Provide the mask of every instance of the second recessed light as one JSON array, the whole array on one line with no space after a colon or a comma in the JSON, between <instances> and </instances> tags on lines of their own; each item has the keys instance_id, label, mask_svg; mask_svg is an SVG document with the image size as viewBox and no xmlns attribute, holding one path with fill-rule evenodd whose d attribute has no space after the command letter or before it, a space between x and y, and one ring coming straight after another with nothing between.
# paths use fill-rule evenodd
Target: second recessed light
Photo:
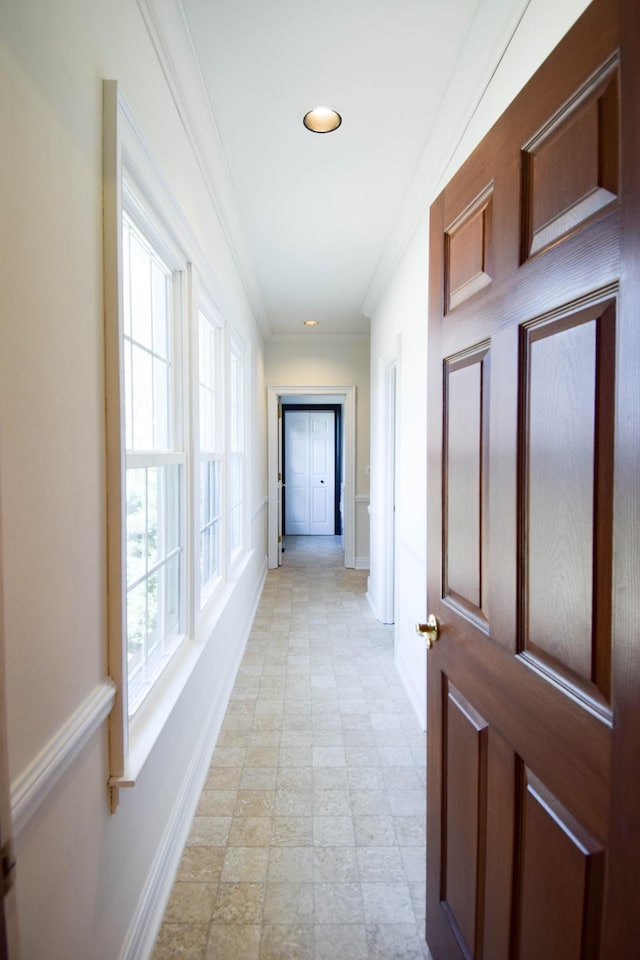
<instances>
[{"instance_id":1,"label":"second recessed light","mask_svg":"<svg viewBox=\"0 0 640 960\"><path fill-rule=\"evenodd\" d=\"M303 118L303 122L306 128L312 132L319 133L328 133L337 129L342 124L342 118L339 113L330 107L323 106L319 106L307 112Z\"/></svg>"}]
</instances>

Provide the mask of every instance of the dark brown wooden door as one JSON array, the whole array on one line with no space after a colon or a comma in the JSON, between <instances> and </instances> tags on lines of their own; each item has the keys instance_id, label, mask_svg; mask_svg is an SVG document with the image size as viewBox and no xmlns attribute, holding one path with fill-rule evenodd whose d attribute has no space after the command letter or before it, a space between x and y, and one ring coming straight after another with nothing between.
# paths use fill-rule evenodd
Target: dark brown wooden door
<instances>
[{"instance_id":1,"label":"dark brown wooden door","mask_svg":"<svg viewBox=\"0 0 640 960\"><path fill-rule=\"evenodd\" d=\"M439 620L440 634L428 658L428 750L427 939L435 960L619 960L640 954L635 927L640 906L638 783L640 776L640 665L638 661L638 532L640 431L637 173L626 171L639 131L627 123L639 100L638 67L640 32L620 54L616 0L596 0L452 180L431 208L429 358L429 610ZM629 30L639 25L631 0L620 5Z\"/></svg>"}]
</instances>

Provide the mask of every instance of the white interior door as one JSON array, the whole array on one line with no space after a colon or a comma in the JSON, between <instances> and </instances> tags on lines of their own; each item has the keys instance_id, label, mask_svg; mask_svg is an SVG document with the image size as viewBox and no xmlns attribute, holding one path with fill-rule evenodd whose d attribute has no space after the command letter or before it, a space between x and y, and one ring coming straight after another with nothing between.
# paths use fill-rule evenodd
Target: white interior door
<instances>
[{"instance_id":1,"label":"white interior door","mask_svg":"<svg viewBox=\"0 0 640 960\"><path fill-rule=\"evenodd\" d=\"M310 467L309 474L310 496L310 512L309 535L333 535L335 531L335 415L333 411L310 411L309 416L309 449Z\"/></svg>"},{"instance_id":2,"label":"white interior door","mask_svg":"<svg viewBox=\"0 0 640 960\"><path fill-rule=\"evenodd\" d=\"M283 446L282 423L282 406L280 398L278 398L277 448L277 466L278 470L277 489L277 550L278 566L282 566L283 532L283 503L284 489L283 466Z\"/></svg>"},{"instance_id":3,"label":"white interior door","mask_svg":"<svg viewBox=\"0 0 640 960\"><path fill-rule=\"evenodd\" d=\"M285 535L333 535L335 530L335 415L333 411L318 410L314 411L287 411L284 430L286 507L285 512Z\"/></svg>"},{"instance_id":4,"label":"white interior door","mask_svg":"<svg viewBox=\"0 0 640 960\"><path fill-rule=\"evenodd\" d=\"M6 699L4 657L4 621L2 575L2 567L0 562L0 850L2 857L0 876L0 960L13 960L18 957L18 941L13 862L13 852L8 755L6 721ZM2 553L0 539L0 561Z\"/></svg>"}]
</instances>

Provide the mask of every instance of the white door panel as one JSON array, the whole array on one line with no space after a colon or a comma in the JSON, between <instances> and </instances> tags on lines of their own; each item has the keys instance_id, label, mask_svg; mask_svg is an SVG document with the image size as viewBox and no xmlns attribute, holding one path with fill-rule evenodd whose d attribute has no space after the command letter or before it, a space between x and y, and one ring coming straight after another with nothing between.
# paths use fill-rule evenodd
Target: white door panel
<instances>
[{"instance_id":1,"label":"white door panel","mask_svg":"<svg viewBox=\"0 0 640 960\"><path fill-rule=\"evenodd\" d=\"M289 535L333 535L335 531L334 514L335 486L335 415L333 411L288 411L285 420L285 462L286 508L285 533Z\"/></svg>"}]
</instances>

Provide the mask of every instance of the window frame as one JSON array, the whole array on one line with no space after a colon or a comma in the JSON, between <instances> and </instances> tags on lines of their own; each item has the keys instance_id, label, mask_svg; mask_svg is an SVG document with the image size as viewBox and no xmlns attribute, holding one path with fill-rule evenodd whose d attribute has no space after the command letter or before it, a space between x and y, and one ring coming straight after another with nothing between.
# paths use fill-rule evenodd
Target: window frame
<instances>
[{"instance_id":1,"label":"window frame","mask_svg":"<svg viewBox=\"0 0 640 960\"><path fill-rule=\"evenodd\" d=\"M226 551L229 567L233 568L246 548L247 525L246 521L247 503L247 369L248 350L245 343L234 330L228 339L226 362L228 372L226 397L227 425L226 447L227 451L226 478L226 507L225 512L228 530L226 541ZM233 476L234 469L238 472L237 497L235 494ZM238 366L237 374L234 378L233 358L236 358ZM234 541L234 528L236 519L238 541ZM234 426L236 415L239 422Z\"/></svg>"},{"instance_id":2,"label":"window frame","mask_svg":"<svg viewBox=\"0 0 640 960\"><path fill-rule=\"evenodd\" d=\"M198 321L194 324L192 369L194 373L192 435L195 465L194 470L194 503L196 507L198 535L195 539L194 562L194 592L195 596L194 605L195 615L199 620L226 578L226 553L225 549L227 528L224 505L225 489L225 470L224 401L226 394L226 379L224 375L225 333L224 322L213 301L201 283L195 282L194 290L195 315ZM202 494L201 487L203 462L217 463L218 487L217 515L212 519L218 528L218 569L207 582L203 583L201 575L202 556L200 539L203 531L200 508ZM213 383L210 389L213 395L213 428L214 438L213 449L203 450L201 423L202 411L201 392L204 385L201 379L201 344L200 331L202 322L207 323L213 333L214 349Z\"/></svg>"},{"instance_id":3,"label":"window frame","mask_svg":"<svg viewBox=\"0 0 640 960\"><path fill-rule=\"evenodd\" d=\"M137 346L132 332L125 329L125 277L130 274L130 267L125 270L125 220L129 225L128 229L164 268L168 282L169 314L167 336L169 383L167 394L168 413L165 445L147 447L127 446L127 426L133 426L133 416L129 424L127 408L121 428L125 435L124 467L125 479L125 502L123 522L123 535L125 539L125 557L123 575L123 604L126 608L124 641L127 655L127 683L123 695L126 699L127 717L131 721L176 650L188 635L188 605L187 591L190 558L187 492L188 450L185 425L185 389L188 373L184 344L187 325L187 264L170 235L159 226L153 213L141 203L135 185L131 183L125 167L123 171L122 211L120 219L123 243L122 271L123 275L123 323L120 346L123 356L125 376L120 386L123 401L133 401L134 365L126 363L126 351ZM128 481L133 470L162 471L172 467L179 467L177 523L180 534L178 546L171 551L172 556L160 557L149 572L147 563L145 575L136 582L138 586L157 574L159 584L165 584L165 589L158 588L159 621L167 600L166 586L167 566L175 556L180 558L178 595L179 621L177 632L168 634L158 628L156 660L150 659L147 642L143 643L144 652L141 663L141 679L138 686L132 686L129 662L129 634L128 613L131 588L127 556L129 533ZM162 514L165 528L168 518ZM158 516L158 529L163 528Z\"/></svg>"},{"instance_id":4,"label":"window frame","mask_svg":"<svg viewBox=\"0 0 640 960\"><path fill-rule=\"evenodd\" d=\"M159 168L116 80L103 81L103 183L106 472L107 592L107 629L109 674L117 688L109 722L109 779L112 812L117 808L120 788L134 786L162 731L200 659L229 600L230 591L251 551L247 548L247 446L248 350L244 341L225 321L208 291L215 288L215 278L210 269L200 270L193 264L208 265L209 260L197 242ZM126 471L123 336L123 255L122 218L124 207L170 266L180 265L183 320L177 345L182 373L178 387L181 421L181 451L164 453L165 458L176 458L184 464L184 514L186 598L184 638L133 716L129 717L127 702L126 586ZM214 326L220 327L221 409L224 420L220 441L221 505L221 571L215 587L199 596L199 541L199 425L198 310L207 311ZM243 363L240 392L243 414L240 482L242 494L240 540L232 565L229 559L228 497L229 478L229 354L232 341ZM131 466L139 454L129 454Z\"/></svg>"}]
</instances>

